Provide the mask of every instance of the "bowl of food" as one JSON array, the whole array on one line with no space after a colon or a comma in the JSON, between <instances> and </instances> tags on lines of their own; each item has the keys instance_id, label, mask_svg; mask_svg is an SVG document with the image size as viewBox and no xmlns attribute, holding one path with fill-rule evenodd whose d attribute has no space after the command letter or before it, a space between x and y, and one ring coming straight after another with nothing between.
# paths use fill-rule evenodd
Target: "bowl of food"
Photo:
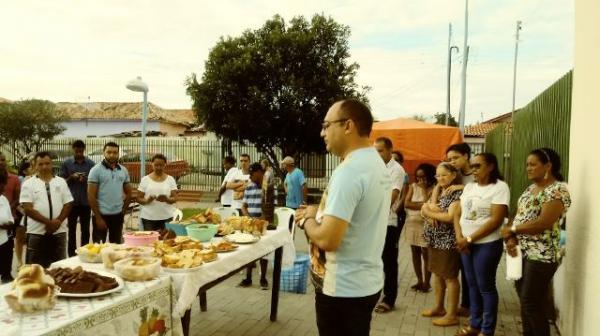
<instances>
[{"instance_id":1,"label":"bowl of food","mask_svg":"<svg viewBox=\"0 0 600 336\"><path fill-rule=\"evenodd\" d=\"M187 232L188 236L199 241L204 242L210 241L216 234L218 230L218 225L214 224L191 224L186 227Z\"/></svg>"},{"instance_id":2,"label":"bowl of food","mask_svg":"<svg viewBox=\"0 0 600 336\"><path fill-rule=\"evenodd\" d=\"M102 263L102 259L101 252L107 245L107 244L90 243L80 247L75 250L80 260L85 263Z\"/></svg>"},{"instance_id":3,"label":"bowl of food","mask_svg":"<svg viewBox=\"0 0 600 336\"><path fill-rule=\"evenodd\" d=\"M119 245L116 244L106 247L101 251L102 261L106 269L113 269L114 263L118 261L126 258L137 257L151 257L154 252L154 248L146 246L131 246Z\"/></svg>"},{"instance_id":4,"label":"bowl of food","mask_svg":"<svg viewBox=\"0 0 600 336\"><path fill-rule=\"evenodd\" d=\"M125 258L114 263L114 270L124 279L130 281L145 281L154 279L160 274L161 268L161 259L153 257L134 257L130 258Z\"/></svg>"},{"instance_id":5,"label":"bowl of food","mask_svg":"<svg viewBox=\"0 0 600 336\"><path fill-rule=\"evenodd\" d=\"M153 243L159 239L159 233L155 231L134 231L132 232L128 232L123 235L125 245L132 246L148 246L153 245Z\"/></svg>"},{"instance_id":6,"label":"bowl of food","mask_svg":"<svg viewBox=\"0 0 600 336\"><path fill-rule=\"evenodd\" d=\"M171 222L167 222L165 226L166 226L166 229L170 229L170 230L174 231L177 236L187 236L187 233L186 226L195 223L188 220L181 220L183 221Z\"/></svg>"}]
</instances>

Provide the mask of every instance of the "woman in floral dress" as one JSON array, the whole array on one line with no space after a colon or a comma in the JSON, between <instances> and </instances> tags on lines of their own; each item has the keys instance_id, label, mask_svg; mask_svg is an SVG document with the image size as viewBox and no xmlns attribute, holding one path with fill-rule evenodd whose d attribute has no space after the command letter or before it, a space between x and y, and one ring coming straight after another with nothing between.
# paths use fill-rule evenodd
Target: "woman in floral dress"
<instances>
[{"instance_id":1,"label":"woman in floral dress","mask_svg":"<svg viewBox=\"0 0 600 336\"><path fill-rule=\"evenodd\" d=\"M523 335L545 336L550 335L550 330L545 313L545 306L551 280L560 262L559 244L560 234L560 223L565 217L571 202L570 195L560 172L561 166L560 157L554 150L547 148L540 148L531 152L527 159L527 177L533 182L519 198L517 212L513 221L503 228L502 233L506 243L508 253L513 256L517 256L517 246L519 246L523 254L522 278L516 282L516 289L520 300L523 329Z\"/></svg>"}]
</instances>

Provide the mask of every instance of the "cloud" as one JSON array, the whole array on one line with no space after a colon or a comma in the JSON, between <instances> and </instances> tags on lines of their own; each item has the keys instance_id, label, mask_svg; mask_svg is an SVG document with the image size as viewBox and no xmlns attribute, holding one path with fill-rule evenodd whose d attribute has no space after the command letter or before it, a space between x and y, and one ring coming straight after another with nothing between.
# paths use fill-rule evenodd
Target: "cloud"
<instances>
[{"instance_id":1,"label":"cloud","mask_svg":"<svg viewBox=\"0 0 600 336\"><path fill-rule=\"evenodd\" d=\"M59 101L91 100L96 101L134 101L142 98L124 88L124 82L140 74L150 85L150 101L164 107L183 108L191 106L182 82L192 73L201 74L210 49L221 36L239 35L246 29L256 29L278 12L287 20L297 15L309 17L316 13L331 15L336 21L351 26L350 44L352 59L361 65L358 77L360 84L372 87L370 98L374 113L381 119L441 112L446 110L446 86L447 26L452 21L454 30L453 43L460 47L461 54L454 57L451 86L452 111L456 115L459 103L464 1L418 0L383 1L341 0L271 1L267 0L225 1L127 1L77 2L57 0L4 2L0 14L0 30L6 32L0 45L0 96L12 99L35 97ZM522 19L517 94L517 106L525 104L572 67L574 14L572 1L556 0L500 1L470 0L470 48L467 95L467 124L509 111L511 104L515 20Z\"/></svg>"}]
</instances>

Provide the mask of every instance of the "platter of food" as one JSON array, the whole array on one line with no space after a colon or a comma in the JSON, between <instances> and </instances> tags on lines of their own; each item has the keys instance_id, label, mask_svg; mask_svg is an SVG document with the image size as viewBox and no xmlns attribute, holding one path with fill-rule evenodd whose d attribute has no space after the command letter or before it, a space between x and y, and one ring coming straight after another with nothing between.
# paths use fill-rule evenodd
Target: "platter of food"
<instances>
[{"instance_id":1,"label":"platter of food","mask_svg":"<svg viewBox=\"0 0 600 336\"><path fill-rule=\"evenodd\" d=\"M86 271L80 266L74 268L62 268L60 267L49 269L45 272L54 279L56 286L61 289L56 296L63 297L84 298L101 296L116 292L120 290L124 287L124 282L122 278L110 273L102 271Z\"/></svg>"},{"instance_id":2,"label":"platter of food","mask_svg":"<svg viewBox=\"0 0 600 336\"><path fill-rule=\"evenodd\" d=\"M255 235L248 233L240 232L236 232L223 237L225 240L231 243L240 244L250 244L255 243L260 240L260 236Z\"/></svg>"},{"instance_id":3,"label":"platter of food","mask_svg":"<svg viewBox=\"0 0 600 336\"><path fill-rule=\"evenodd\" d=\"M224 253L231 252L237 250L239 246L228 241L221 241L221 242L211 245L211 249L218 253Z\"/></svg>"}]
</instances>

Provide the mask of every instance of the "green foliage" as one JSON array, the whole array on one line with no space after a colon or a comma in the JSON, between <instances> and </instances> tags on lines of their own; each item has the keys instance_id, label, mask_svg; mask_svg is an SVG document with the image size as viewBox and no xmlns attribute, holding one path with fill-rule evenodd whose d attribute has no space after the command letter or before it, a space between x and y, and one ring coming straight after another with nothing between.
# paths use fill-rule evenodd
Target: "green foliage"
<instances>
[{"instance_id":1,"label":"green foliage","mask_svg":"<svg viewBox=\"0 0 600 336\"><path fill-rule=\"evenodd\" d=\"M422 114L416 114L414 115L410 118L418 121L427 122L428 117L426 115Z\"/></svg>"},{"instance_id":2,"label":"green foliage","mask_svg":"<svg viewBox=\"0 0 600 336\"><path fill-rule=\"evenodd\" d=\"M200 121L210 130L227 139L251 142L275 163L275 148L281 148L284 154L315 153L324 153L324 144L319 135L323 118L332 103L343 98L356 97L366 102L367 87L360 87L354 82L359 65L348 61L350 55L348 46L349 28L321 15L314 15L310 22L301 16L293 18L287 25L281 16L276 15L259 29L245 31L241 36L221 38L210 53L200 82L194 73L186 80L187 92L193 101L193 107Z\"/></svg>"},{"instance_id":3,"label":"green foliage","mask_svg":"<svg viewBox=\"0 0 600 336\"><path fill-rule=\"evenodd\" d=\"M446 113L436 113L434 116L435 120L435 124L446 125ZM451 113L448 122L448 126L458 127L458 123Z\"/></svg>"},{"instance_id":4,"label":"green foliage","mask_svg":"<svg viewBox=\"0 0 600 336\"><path fill-rule=\"evenodd\" d=\"M61 125L61 122L67 119L64 114L57 110L55 104L49 101L34 99L28 99L10 103L0 103L0 142L4 143L13 144L14 155L18 158L22 158L29 153L39 151L43 144L47 142L64 131L65 127Z\"/></svg>"}]
</instances>

